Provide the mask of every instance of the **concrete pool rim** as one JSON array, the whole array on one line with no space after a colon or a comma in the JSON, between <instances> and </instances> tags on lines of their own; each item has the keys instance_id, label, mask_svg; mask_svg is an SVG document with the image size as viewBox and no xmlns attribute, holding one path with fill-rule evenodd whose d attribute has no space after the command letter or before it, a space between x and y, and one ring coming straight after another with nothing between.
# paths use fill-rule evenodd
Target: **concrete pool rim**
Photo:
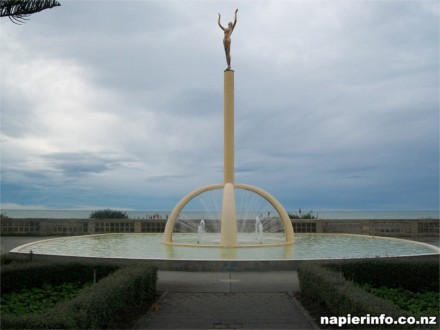
<instances>
[{"instance_id":1,"label":"concrete pool rim","mask_svg":"<svg viewBox=\"0 0 440 330\"><path fill-rule=\"evenodd\" d=\"M379 259L398 260L404 259L406 260L422 258L438 258L440 254L440 249L430 244L398 238L390 237L361 235L355 234L336 234L331 233L322 235L343 235L369 237L408 242L406 243L416 244L430 248L434 252L428 253L392 256L341 257L335 258L313 259L253 259L249 260L243 259L232 260L214 259L200 259L196 260L192 259L140 258L112 257L93 257L85 256L46 254L33 253L29 251L23 252L18 251L39 242L58 240L62 240L79 236L60 237L41 240L21 245L11 250L8 254L13 258L37 261L62 262L83 262L110 263L112 262L124 264L146 264L156 267L160 270L204 271L271 271L296 270L300 264L308 262L329 262L369 260ZM88 237L94 236L125 235L131 235L134 233L105 233L103 234L81 235ZM148 235L144 233L135 235Z\"/></svg>"}]
</instances>

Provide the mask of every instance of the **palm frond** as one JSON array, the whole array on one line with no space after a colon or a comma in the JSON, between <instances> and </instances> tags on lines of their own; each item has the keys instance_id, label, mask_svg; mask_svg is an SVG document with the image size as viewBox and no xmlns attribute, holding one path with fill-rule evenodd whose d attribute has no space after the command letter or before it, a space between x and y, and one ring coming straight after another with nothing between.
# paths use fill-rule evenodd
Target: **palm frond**
<instances>
[{"instance_id":1,"label":"palm frond","mask_svg":"<svg viewBox=\"0 0 440 330\"><path fill-rule=\"evenodd\" d=\"M53 0L0 0L0 17L10 17L11 21L17 24L23 23L31 14L39 12L43 10L55 7L60 5L59 1Z\"/></svg>"}]
</instances>

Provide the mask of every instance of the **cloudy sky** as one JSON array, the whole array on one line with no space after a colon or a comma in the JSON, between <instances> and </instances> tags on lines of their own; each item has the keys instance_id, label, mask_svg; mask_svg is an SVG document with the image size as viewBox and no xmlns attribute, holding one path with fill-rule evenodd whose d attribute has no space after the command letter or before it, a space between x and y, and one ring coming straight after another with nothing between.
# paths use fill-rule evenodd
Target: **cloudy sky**
<instances>
[{"instance_id":1,"label":"cloudy sky","mask_svg":"<svg viewBox=\"0 0 440 330\"><path fill-rule=\"evenodd\" d=\"M170 210L187 193L199 187L223 181L223 72L226 67L221 31L217 24L218 12L224 24L233 19L234 9L239 8L237 25L232 36L232 66L235 71L235 153L236 181L257 186L271 193L289 210L408 210L439 209L439 1L433 0L245 1L101 1L59 0L62 6L35 14L24 25L16 25L1 17L1 208L93 209L103 207L137 210Z\"/></svg>"}]
</instances>

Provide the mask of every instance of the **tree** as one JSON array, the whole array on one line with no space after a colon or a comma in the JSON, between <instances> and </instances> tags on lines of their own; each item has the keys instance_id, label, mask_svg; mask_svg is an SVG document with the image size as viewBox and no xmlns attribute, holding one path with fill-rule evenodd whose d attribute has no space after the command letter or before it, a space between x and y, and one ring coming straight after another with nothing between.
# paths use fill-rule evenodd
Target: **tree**
<instances>
[{"instance_id":1,"label":"tree","mask_svg":"<svg viewBox=\"0 0 440 330\"><path fill-rule=\"evenodd\" d=\"M43 10L52 8L58 6L62 6L59 2L55 0L0 0L0 17L8 17L13 23L18 24L22 24L31 14L39 12Z\"/></svg>"},{"instance_id":2,"label":"tree","mask_svg":"<svg viewBox=\"0 0 440 330\"><path fill-rule=\"evenodd\" d=\"M128 215L124 212L115 210L107 209L103 210L100 210L92 212L89 216L89 218L94 219L128 219Z\"/></svg>"},{"instance_id":3,"label":"tree","mask_svg":"<svg viewBox=\"0 0 440 330\"><path fill-rule=\"evenodd\" d=\"M297 214L288 213L289 218L292 219L318 219L318 215L313 215L313 211L311 211L307 213L303 213L301 209L299 209L299 215Z\"/></svg>"}]
</instances>

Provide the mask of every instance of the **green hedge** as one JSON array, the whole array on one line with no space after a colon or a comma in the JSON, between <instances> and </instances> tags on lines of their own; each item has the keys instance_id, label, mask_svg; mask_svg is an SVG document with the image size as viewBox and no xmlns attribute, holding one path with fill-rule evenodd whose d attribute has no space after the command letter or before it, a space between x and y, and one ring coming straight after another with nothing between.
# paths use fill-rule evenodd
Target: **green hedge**
<instances>
[{"instance_id":1,"label":"green hedge","mask_svg":"<svg viewBox=\"0 0 440 330\"><path fill-rule=\"evenodd\" d=\"M309 263L301 265L298 269L298 275L300 282L301 294L315 301L325 305L329 311L330 316L346 316L349 314L353 316L364 316L368 315L375 316L379 316L383 314L397 318L401 316L410 316L409 313L397 307L383 299L366 292L352 282L345 279L342 273L326 268L319 264ZM361 328L368 329L380 329L384 327L383 325L351 325L347 328L359 329ZM397 328L402 329L402 326L387 325L387 328ZM411 326L407 328L415 328Z\"/></svg>"},{"instance_id":2,"label":"green hedge","mask_svg":"<svg viewBox=\"0 0 440 330\"><path fill-rule=\"evenodd\" d=\"M93 211L89 216L89 218L94 219L127 219L129 218L127 214L125 212L121 211L108 209L104 209L104 210Z\"/></svg>"},{"instance_id":3,"label":"green hedge","mask_svg":"<svg viewBox=\"0 0 440 330\"><path fill-rule=\"evenodd\" d=\"M119 266L112 264L71 263L54 263L34 262L28 263L14 263L2 266L1 271L1 292L5 293L33 287L40 287L47 282L56 285L68 282L85 282L93 280L94 271L96 271L96 278L98 280L119 268Z\"/></svg>"},{"instance_id":4,"label":"green hedge","mask_svg":"<svg viewBox=\"0 0 440 330\"><path fill-rule=\"evenodd\" d=\"M80 329L97 329L110 328L116 324L129 309L139 306L147 301L153 301L155 293L155 289L157 278L157 269L145 266L128 266L119 269L90 287L85 289L76 297L71 300L59 303L49 310L40 314L28 314L21 316L6 316L2 317L1 322L3 329ZM92 265L86 265L87 268Z\"/></svg>"},{"instance_id":5,"label":"green hedge","mask_svg":"<svg viewBox=\"0 0 440 330\"><path fill-rule=\"evenodd\" d=\"M439 260L434 258L423 260L401 260L373 259L370 261L353 261L342 263L330 264L326 267L342 272L345 278L349 279L361 284L366 283L377 287L384 286L391 288L397 288L401 287L409 290L413 292L439 291Z\"/></svg>"}]
</instances>

